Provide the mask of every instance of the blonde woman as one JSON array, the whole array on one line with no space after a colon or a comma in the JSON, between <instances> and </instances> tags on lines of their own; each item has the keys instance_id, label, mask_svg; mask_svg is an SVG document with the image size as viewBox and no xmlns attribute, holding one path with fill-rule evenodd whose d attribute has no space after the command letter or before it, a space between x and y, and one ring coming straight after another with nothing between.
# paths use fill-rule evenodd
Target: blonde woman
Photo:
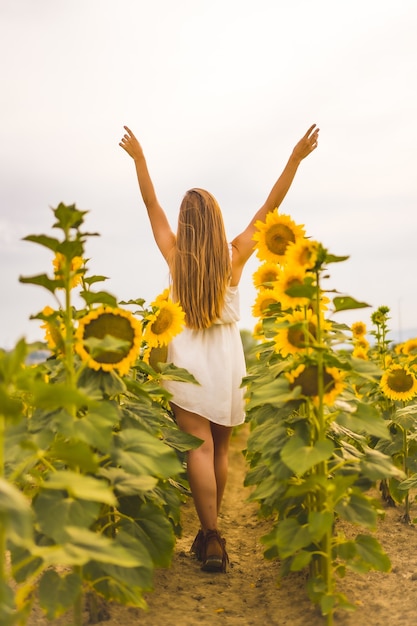
<instances>
[{"instance_id":1,"label":"blonde woman","mask_svg":"<svg viewBox=\"0 0 417 626\"><path fill-rule=\"evenodd\" d=\"M207 191L197 188L187 191L180 206L177 233L172 231L165 213L158 201L148 170L142 147L131 130L127 126L119 145L133 158L142 198L147 210L155 241L169 267L172 293L175 300L179 301L185 313L186 327L168 346L168 360L192 373L201 385L170 381L163 384L172 395L172 408L178 427L202 440L201 446L187 454L187 472L194 503L201 525L191 550L202 563L203 571L226 571L228 560L224 539L218 530L218 517L227 479L229 442L233 427L243 423L245 419L242 380L246 372L242 343L237 323L239 319L239 298L238 287L243 268L254 250L253 238L256 220L265 221L266 215L280 205L291 185L301 161L317 147L319 129L312 125L294 148L285 167L262 206L255 214L245 229L229 244L225 232L221 211L214 197Z\"/></svg>"}]
</instances>

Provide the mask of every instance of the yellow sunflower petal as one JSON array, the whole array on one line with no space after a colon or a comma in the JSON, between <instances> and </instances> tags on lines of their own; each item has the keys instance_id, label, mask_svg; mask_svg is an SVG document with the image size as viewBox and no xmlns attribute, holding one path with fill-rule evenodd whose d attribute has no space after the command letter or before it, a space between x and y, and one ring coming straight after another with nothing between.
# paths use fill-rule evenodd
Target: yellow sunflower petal
<instances>
[{"instance_id":1,"label":"yellow sunflower petal","mask_svg":"<svg viewBox=\"0 0 417 626\"><path fill-rule=\"evenodd\" d=\"M366 324L360 321L356 322L354 322L351 327L351 329L353 337L358 338L362 337L367 334L366 333L367 331Z\"/></svg>"},{"instance_id":2,"label":"yellow sunflower petal","mask_svg":"<svg viewBox=\"0 0 417 626\"><path fill-rule=\"evenodd\" d=\"M257 230L252 238L256 241L256 252L259 259L268 261L277 262L281 262L285 255L287 248L290 243L294 243L305 235L305 232L302 225L298 225L287 215L279 214L277 208L272 212L268 213L264 223L258 220L255 224Z\"/></svg>"},{"instance_id":3,"label":"yellow sunflower petal","mask_svg":"<svg viewBox=\"0 0 417 626\"><path fill-rule=\"evenodd\" d=\"M311 302L309 298L302 296L293 296L287 293L287 290L292 287L304 285L305 274L301 268L288 267L284 267L278 280L275 285L275 290L280 301L283 309L285 309L308 306Z\"/></svg>"},{"instance_id":4,"label":"yellow sunflower petal","mask_svg":"<svg viewBox=\"0 0 417 626\"><path fill-rule=\"evenodd\" d=\"M307 351L315 342L317 338L318 319L311 309L304 311L297 311L283 318L275 336L275 350L285 357L291 354L295 354L301 351ZM330 327L330 323L322 319L320 320L322 333L326 332Z\"/></svg>"},{"instance_id":5,"label":"yellow sunflower petal","mask_svg":"<svg viewBox=\"0 0 417 626\"><path fill-rule=\"evenodd\" d=\"M285 374L290 383L290 389L300 387L302 395L311 399L316 406L318 402L319 386L319 370L317 365L313 364L302 364L295 369ZM327 405L332 405L337 397L343 391L344 387L343 380L344 376L342 372L336 368L328 367L323 368L323 385L324 389L323 398L323 402Z\"/></svg>"},{"instance_id":6,"label":"yellow sunflower petal","mask_svg":"<svg viewBox=\"0 0 417 626\"><path fill-rule=\"evenodd\" d=\"M302 238L292 243L290 243L287 248L285 261L289 265L294 265L303 268L304 270L311 269L314 267L317 261L319 246L318 242L306 238Z\"/></svg>"},{"instance_id":7,"label":"yellow sunflower petal","mask_svg":"<svg viewBox=\"0 0 417 626\"><path fill-rule=\"evenodd\" d=\"M149 316L144 334L144 339L150 347L166 346L176 335L182 331L185 323L185 314L181 307L178 303L174 303L171 299L165 300L162 299L154 303L158 307L157 311Z\"/></svg>"},{"instance_id":8,"label":"yellow sunflower petal","mask_svg":"<svg viewBox=\"0 0 417 626\"><path fill-rule=\"evenodd\" d=\"M390 399L396 401L409 401L417 395L417 379L413 372L406 366L394 364L388 370L384 372L380 382L380 386L384 394Z\"/></svg>"},{"instance_id":9,"label":"yellow sunflower petal","mask_svg":"<svg viewBox=\"0 0 417 626\"><path fill-rule=\"evenodd\" d=\"M262 318L267 317L271 315L270 307L274 305L280 305L279 297L275 290L276 289L271 289L261 288L258 292L256 297L255 302L252 308L252 313L254 317L258 318Z\"/></svg>"},{"instance_id":10,"label":"yellow sunflower petal","mask_svg":"<svg viewBox=\"0 0 417 626\"><path fill-rule=\"evenodd\" d=\"M140 351L142 336L142 330L140 322L128 311L118 308L113 308L102 306L89 313L79 321L75 336L76 340L75 348L81 359L92 369L107 371L117 370L122 375L127 373L136 360ZM90 339L99 341L97 350L92 353L85 342ZM109 347L110 343L106 344L106 338L115 338L117 347ZM103 347L99 348L101 340Z\"/></svg>"},{"instance_id":11,"label":"yellow sunflower petal","mask_svg":"<svg viewBox=\"0 0 417 626\"><path fill-rule=\"evenodd\" d=\"M281 269L278 264L273 262L269 261L262 263L254 273L253 276L253 283L256 288L273 288L273 283L278 279Z\"/></svg>"}]
</instances>

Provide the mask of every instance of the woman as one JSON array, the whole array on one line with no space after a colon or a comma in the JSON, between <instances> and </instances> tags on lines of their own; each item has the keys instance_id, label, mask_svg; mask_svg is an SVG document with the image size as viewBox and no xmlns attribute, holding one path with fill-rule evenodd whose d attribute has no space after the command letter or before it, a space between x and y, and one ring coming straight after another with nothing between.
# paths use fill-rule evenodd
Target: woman
<instances>
[{"instance_id":1,"label":"woman","mask_svg":"<svg viewBox=\"0 0 417 626\"><path fill-rule=\"evenodd\" d=\"M119 145L134 159L141 195L147 210L155 240L170 269L172 295L181 305L185 313L186 327L168 346L168 360L192 373L200 384L166 381L164 385L172 395L171 405L178 427L202 440L201 446L187 454L187 471L192 495L201 526L191 549L201 561L203 571L225 571L228 560L224 539L218 531L218 517L227 479L229 442L233 427L244 422L244 402L241 384L245 371L244 355L238 327L239 313L238 285L244 266L254 250L253 238L256 220L264 221L268 213L279 207L291 185L301 161L317 147L319 129L312 125L294 148L285 167L262 206L255 214L246 228L228 245L221 212L215 198L207 191L195 187L186 193L180 207L177 234L172 231L164 211L158 202L141 145L127 125Z\"/></svg>"}]
</instances>

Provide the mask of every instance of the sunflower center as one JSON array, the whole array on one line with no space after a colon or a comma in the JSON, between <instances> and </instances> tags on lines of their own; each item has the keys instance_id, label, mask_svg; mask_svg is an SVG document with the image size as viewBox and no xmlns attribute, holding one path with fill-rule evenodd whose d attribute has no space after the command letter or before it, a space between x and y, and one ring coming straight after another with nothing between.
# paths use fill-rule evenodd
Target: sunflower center
<instances>
[{"instance_id":1,"label":"sunflower center","mask_svg":"<svg viewBox=\"0 0 417 626\"><path fill-rule=\"evenodd\" d=\"M127 318L111 313L103 313L96 319L91 320L86 326L84 332L84 339L94 338L103 339L108 335L124 341L128 342L128 347L115 351L103 350L98 355L94 355L94 360L100 363L117 363L125 358L129 353L134 341L134 330Z\"/></svg>"},{"instance_id":2,"label":"sunflower center","mask_svg":"<svg viewBox=\"0 0 417 626\"><path fill-rule=\"evenodd\" d=\"M265 243L270 252L280 256L284 255L287 247L290 242L295 242L295 236L291 228L284 224L273 224L268 229L265 235Z\"/></svg>"},{"instance_id":3,"label":"sunflower center","mask_svg":"<svg viewBox=\"0 0 417 626\"><path fill-rule=\"evenodd\" d=\"M164 333L172 326L173 320L173 316L171 311L166 308L161 308L157 316L155 321L151 324L151 328L152 332L156 335L160 335Z\"/></svg>"},{"instance_id":4,"label":"sunflower center","mask_svg":"<svg viewBox=\"0 0 417 626\"><path fill-rule=\"evenodd\" d=\"M291 390L300 385L303 395L310 397L318 396L318 366L308 366L295 378L291 386ZM326 393L328 393L334 389L335 385L334 378L325 369L323 372L323 385Z\"/></svg>"},{"instance_id":5,"label":"sunflower center","mask_svg":"<svg viewBox=\"0 0 417 626\"><path fill-rule=\"evenodd\" d=\"M313 253L308 246L304 246L300 251L299 256L299 261L301 265L306 265L310 264L313 257Z\"/></svg>"},{"instance_id":6,"label":"sunflower center","mask_svg":"<svg viewBox=\"0 0 417 626\"><path fill-rule=\"evenodd\" d=\"M260 306L262 313L266 313L269 307L274 304L277 304L277 300L273 298L266 298L262 301L261 308Z\"/></svg>"},{"instance_id":7,"label":"sunflower center","mask_svg":"<svg viewBox=\"0 0 417 626\"><path fill-rule=\"evenodd\" d=\"M301 323L293 326L289 328L287 336L289 343L293 346L297 348L304 348L307 342L305 325ZM314 324L310 323L308 325L308 332L312 337L316 338L316 328Z\"/></svg>"},{"instance_id":8,"label":"sunflower center","mask_svg":"<svg viewBox=\"0 0 417 626\"><path fill-rule=\"evenodd\" d=\"M387 384L390 389L398 393L403 393L409 391L413 388L414 381L412 375L403 369L397 369L392 371L389 375L387 379Z\"/></svg>"},{"instance_id":9,"label":"sunflower center","mask_svg":"<svg viewBox=\"0 0 417 626\"><path fill-rule=\"evenodd\" d=\"M262 279L262 283L269 283L273 282L277 280L277 273L272 271L267 271L263 274Z\"/></svg>"}]
</instances>

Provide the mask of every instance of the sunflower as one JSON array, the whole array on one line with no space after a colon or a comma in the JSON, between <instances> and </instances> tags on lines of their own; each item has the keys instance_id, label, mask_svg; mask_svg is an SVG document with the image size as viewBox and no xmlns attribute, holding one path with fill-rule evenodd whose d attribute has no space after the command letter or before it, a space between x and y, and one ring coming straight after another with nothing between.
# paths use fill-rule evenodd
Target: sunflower
<instances>
[{"instance_id":1,"label":"sunflower","mask_svg":"<svg viewBox=\"0 0 417 626\"><path fill-rule=\"evenodd\" d=\"M127 374L130 368L136 360L141 346L142 334L141 324L130 312L117 308L101 306L80 319L75 335L75 348L80 357L91 369L107 371L117 370L122 375ZM96 349L90 349L87 343L91 344L94 339L97 344ZM108 342L108 338L116 339L117 345Z\"/></svg>"},{"instance_id":2,"label":"sunflower","mask_svg":"<svg viewBox=\"0 0 417 626\"><path fill-rule=\"evenodd\" d=\"M299 306L304 307L310 304L310 299L304 296L293 296L285 292L292 287L303 287L305 275L301 268L287 267L286 265L281 272L279 280L276 282L275 289L278 298L281 303L283 309L287 309L289 308L293 309Z\"/></svg>"},{"instance_id":3,"label":"sunflower","mask_svg":"<svg viewBox=\"0 0 417 626\"><path fill-rule=\"evenodd\" d=\"M302 225L296 225L294 221L287 215L282 215L278 214L278 208L273 211L268 213L265 222L259 220L255 222L256 231L253 238L256 242L257 256L262 260L277 262L283 261L288 245L295 242L299 239L304 236L305 232Z\"/></svg>"},{"instance_id":4,"label":"sunflower","mask_svg":"<svg viewBox=\"0 0 417 626\"><path fill-rule=\"evenodd\" d=\"M170 292L169 288L166 288L156 297L154 301L151 305L158 306L158 303L162 301L168 301Z\"/></svg>"},{"instance_id":5,"label":"sunflower","mask_svg":"<svg viewBox=\"0 0 417 626\"><path fill-rule=\"evenodd\" d=\"M44 322L40 327L45 330L45 340L49 348L54 351L55 350L64 351L64 346L65 326L59 313L56 313L51 307L47 306L42 311L42 318Z\"/></svg>"},{"instance_id":6,"label":"sunflower","mask_svg":"<svg viewBox=\"0 0 417 626\"><path fill-rule=\"evenodd\" d=\"M318 242L304 238L303 238L289 244L286 251L286 262L288 265L292 265L303 268L304 270L313 269L317 261L318 252L319 246Z\"/></svg>"},{"instance_id":7,"label":"sunflower","mask_svg":"<svg viewBox=\"0 0 417 626\"><path fill-rule=\"evenodd\" d=\"M185 321L185 314L179 303L174 303L170 298L166 299L161 295L151 304L156 310L147 319L147 324L144 333L144 338L149 347L166 346L173 338L176 335L182 331Z\"/></svg>"},{"instance_id":8,"label":"sunflower","mask_svg":"<svg viewBox=\"0 0 417 626\"><path fill-rule=\"evenodd\" d=\"M354 341L354 348L359 348L365 351L367 351L369 348L369 343L364 336L359 338Z\"/></svg>"},{"instance_id":9,"label":"sunflower","mask_svg":"<svg viewBox=\"0 0 417 626\"><path fill-rule=\"evenodd\" d=\"M82 257L77 256L72 258L70 264L70 288L74 288L82 282L82 277L83 273L81 270L84 264L84 261ZM61 253L57 252L53 261L55 277L58 280L63 280L64 276L64 268L67 261L65 256Z\"/></svg>"},{"instance_id":10,"label":"sunflower","mask_svg":"<svg viewBox=\"0 0 417 626\"><path fill-rule=\"evenodd\" d=\"M279 275L281 270L279 265L277 263L269 261L264 261L253 274L253 283L256 288L273 288L273 283L278 280Z\"/></svg>"},{"instance_id":11,"label":"sunflower","mask_svg":"<svg viewBox=\"0 0 417 626\"><path fill-rule=\"evenodd\" d=\"M403 365L393 364L390 368L386 370L381 379L380 386L384 394L391 400L408 401L412 399L417 393L417 380L415 375L407 366Z\"/></svg>"},{"instance_id":12,"label":"sunflower","mask_svg":"<svg viewBox=\"0 0 417 626\"><path fill-rule=\"evenodd\" d=\"M368 360L368 351L361 346L356 344L352 352L352 357L364 360Z\"/></svg>"},{"instance_id":13,"label":"sunflower","mask_svg":"<svg viewBox=\"0 0 417 626\"><path fill-rule=\"evenodd\" d=\"M318 401L318 382L319 370L317 364L301 364L295 369L285 374L290 383L290 390L301 386L301 392L303 396L311 398L316 405ZM330 405L334 404L335 399L344 390L343 375L337 368L331 367L323 367L323 385L324 389L323 400L325 404Z\"/></svg>"},{"instance_id":14,"label":"sunflower","mask_svg":"<svg viewBox=\"0 0 417 626\"><path fill-rule=\"evenodd\" d=\"M410 355L414 355L413 356L417 354L417 338L413 338L406 341L396 346L395 351L400 354Z\"/></svg>"},{"instance_id":15,"label":"sunflower","mask_svg":"<svg viewBox=\"0 0 417 626\"><path fill-rule=\"evenodd\" d=\"M254 317L261 318L267 317L271 315L270 307L273 305L279 305L280 303L279 297L275 290L276 289L271 289L261 288L258 292L255 302L252 308L252 313Z\"/></svg>"},{"instance_id":16,"label":"sunflower","mask_svg":"<svg viewBox=\"0 0 417 626\"><path fill-rule=\"evenodd\" d=\"M298 352L307 350L315 341L317 337L317 333L318 321L317 317L311 310L307 310L305 314L303 311L297 311L283 318L282 322L287 324L278 330L275 338L275 350L285 357L290 354L294 354ZM323 331L327 330L330 326L329 322L321 319L321 326Z\"/></svg>"},{"instance_id":17,"label":"sunflower","mask_svg":"<svg viewBox=\"0 0 417 626\"><path fill-rule=\"evenodd\" d=\"M264 341L265 339L265 335L263 327L262 321L259 320L255 325L255 326L252 333L254 338L259 341Z\"/></svg>"},{"instance_id":18,"label":"sunflower","mask_svg":"<svg viewBox=\"0 0 417 626\"><path fill-rule=\"evenodd\" d=\"M366 324L360 321L356 322L354 322L351 327L352 335L355 338L361 338L365 335L367 331Z\"/></svg>"}]
</instances>

